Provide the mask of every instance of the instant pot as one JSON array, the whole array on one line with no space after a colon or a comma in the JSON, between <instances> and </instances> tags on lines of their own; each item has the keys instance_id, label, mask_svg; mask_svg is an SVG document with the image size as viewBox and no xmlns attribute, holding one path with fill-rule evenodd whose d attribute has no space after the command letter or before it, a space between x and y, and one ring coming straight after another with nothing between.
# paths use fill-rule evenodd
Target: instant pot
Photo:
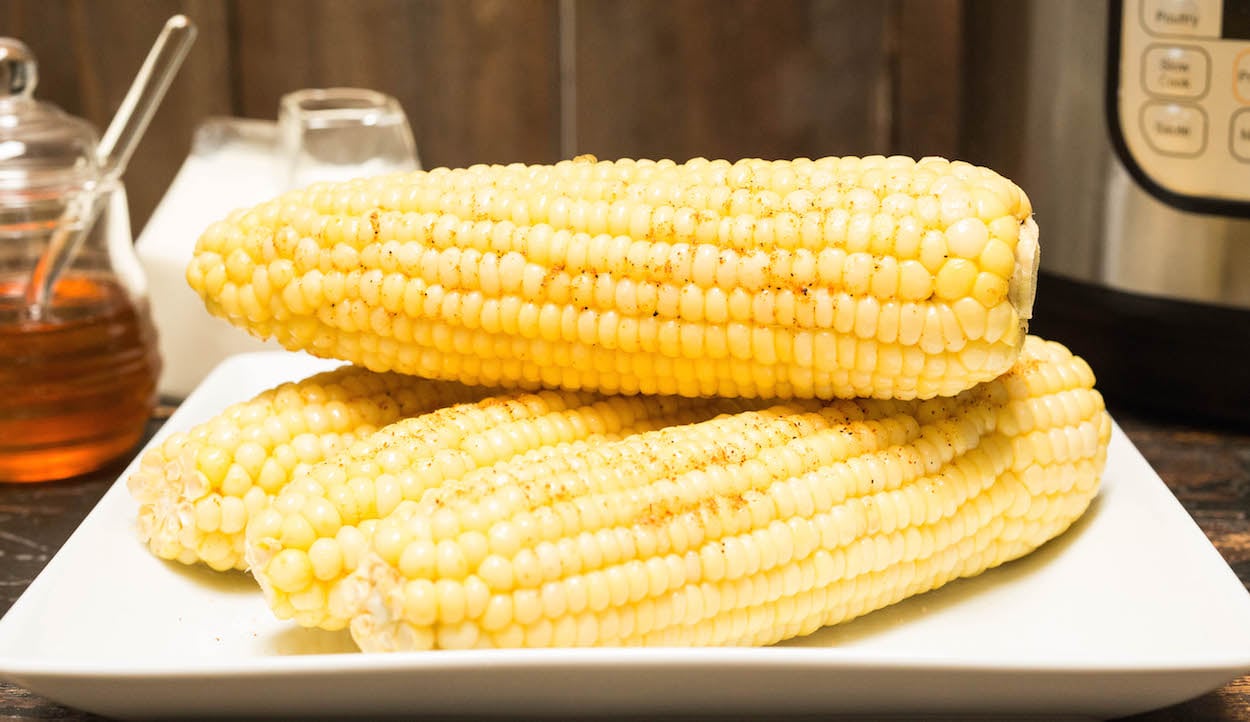
<instances>
[{"instance_id":1,"label":"instant pot","mask_svg":"<svg viewBox=\"0 0 1250 722\"><path fill-rule=\"evenodd\" d=\"M1066 343L1092 364L1104 395L1122 407L1250 427L1250 0L1041 0L1003 3L996 0L969 5L969 37L991 39L970 46L965 75L963 155L1013 178L1030 195L1041 230L1041 275L1031 331Z\"/></svg>"}]
</instances>

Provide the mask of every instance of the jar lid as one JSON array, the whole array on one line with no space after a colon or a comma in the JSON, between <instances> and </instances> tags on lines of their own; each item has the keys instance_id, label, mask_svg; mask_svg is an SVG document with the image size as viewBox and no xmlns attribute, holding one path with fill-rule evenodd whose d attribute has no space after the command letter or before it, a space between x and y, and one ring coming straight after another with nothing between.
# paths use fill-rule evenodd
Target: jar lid
<instances>
[{"instance_id":1,"label":"jar lid","mask_svg":"<svg viewBox=\"0 0 1250 722\"><path fill-rule=\"evenodd\" d=\"M90 124L82 119L69 115L53 104L36 100L33 95L37 80L37 67L33 54L25 44L13 38L0 38L0 191L9 192L31 190L54 192L76 188L96 178L99 172L96 154L98 136Z\"/></svg>"}]
</instances>

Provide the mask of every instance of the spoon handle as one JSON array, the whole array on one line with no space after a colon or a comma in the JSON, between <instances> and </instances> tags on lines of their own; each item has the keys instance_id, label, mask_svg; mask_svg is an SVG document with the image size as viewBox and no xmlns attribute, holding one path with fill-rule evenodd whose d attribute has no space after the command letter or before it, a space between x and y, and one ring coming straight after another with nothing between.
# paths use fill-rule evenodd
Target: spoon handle
<instances>
[{"instance_id":1,"label":"spoon handle","mask_svg":"<svg viewBox=\"0 0 1250 722\"><path fill-rule=\"evenodd\" d=\"M197 33L196 27L186 16L179 14L168 19L145 59L132 84L98 145L97 154L104 177L119 176L123 173L137 145L182 63Z\"/></svg>"},{"instance_id":2,"label":"spoon handle","mask_svg":"<svg viewBox=\"0 0 1250 722\"><path fill-rule=\"evenodd\" d=\"M104 200L124 171L135 149L195 38L197 28L186 16L176 14L166 22L97 147L97 157L100 167L99 179L68 204L47 246L36 264L26 291L27 315L36 320L42 318L51 302L56 281L77 253L84 239L89 235L105 204Z\"/></svg>"}]
</instances>

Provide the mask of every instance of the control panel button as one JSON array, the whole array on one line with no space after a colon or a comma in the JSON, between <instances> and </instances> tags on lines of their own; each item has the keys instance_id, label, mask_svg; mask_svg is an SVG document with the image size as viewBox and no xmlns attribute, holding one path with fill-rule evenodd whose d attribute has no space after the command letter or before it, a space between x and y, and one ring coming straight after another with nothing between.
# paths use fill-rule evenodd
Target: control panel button
<instances>
[{"instance_id":1,"label":"control panel button","mask_svg":"<svg viewBox=\"0 0 1250 722\"><path fill-rule=\"evenodd\" d=\"M1199 155L1205 146L1207 130L1207 118L1201 108L1192 105L1158 102L1151 102L1142 107L1141 123L1144 136L1152 148L1161 154L1183 156Z\"/></svg>"},{"instance_id":2,"label":"control panel button","mask_svg":"<svg viewBox=\"0 0 1250 722\"><path fill-rule=\"evenodd\" d=\"M1235 55L1232 81L1234 94L1240 102L1250 104L1250 48Z\"/></svg>"},{"instance_id":3,"label":"control panel button","mask_svg":"<svg viewBox=\"0 0 1250 722\"><path fill-rule=\"evenodd\" d=\"M1143 0L1142 5L1142 24L1150 34L1165 36L1181 36L1216 37L1220 35L1221 13L1220 0Z\"/></svg>"},{"instance_id":4,"label":"control panel button","mask_svg":"<svg viewBox=\"0 0 1250 722\"><path fill-rule=\"evenodd\" d=\"M1204 50L1196 47L1159 45L1150 47L1146 53L1143 66L1143 85L1148 92L1155 95L1180 98L1198 98L1206 92L1209 83L1210 69L1210 59Z\"/></svg>"},{"instance_id":5,"label":"control panel button","mask_svg":"<svg viewBox=\"0 0 1250 722\"><path fill-rule=\"evenodd\" d=\"M1243 162L1250 162L1250 108L1239 111L1233 115L1230 125L1230 150L1233 156Z\"/></svg>"}]
</instances>

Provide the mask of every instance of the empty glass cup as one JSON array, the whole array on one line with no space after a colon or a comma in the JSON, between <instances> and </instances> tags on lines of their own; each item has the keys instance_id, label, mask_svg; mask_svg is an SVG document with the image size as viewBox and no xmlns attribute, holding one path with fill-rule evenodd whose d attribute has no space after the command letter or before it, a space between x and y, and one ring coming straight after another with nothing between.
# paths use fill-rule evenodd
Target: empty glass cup
<instances>
[{"instance_id":1,"label":"empty glass cup","mask_svg":"<svg viewBox=\"0 0 1250 722\"><path fill-rule=\"evenodd\" d=\"M354 88L300 89L281 98L278 121L281 140L279 180L287 189L303 187L317 181L332 181L420 169L415 142L406 117L399 103L393 97L371 90Z\"/></svg>"}]
</instances>

